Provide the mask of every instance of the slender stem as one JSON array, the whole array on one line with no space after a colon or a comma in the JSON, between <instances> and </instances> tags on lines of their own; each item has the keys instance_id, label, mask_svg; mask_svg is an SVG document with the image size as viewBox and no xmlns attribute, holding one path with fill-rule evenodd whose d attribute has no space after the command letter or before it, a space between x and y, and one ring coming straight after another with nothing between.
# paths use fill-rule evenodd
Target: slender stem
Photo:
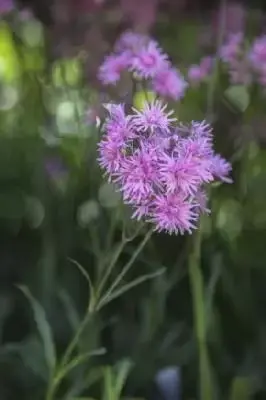
<instances>
[{"instance_id":1,"label":"slender stem","mask_svg":"<svg viewBox=\"0 0 266 400\"><path fill-rule=\"evenodd\" d=\"M122 237L122 239L114 254L112 259L110 263L107 268L107 269L101 281L97 290L96 297L96 302L100 296L103 289L112 271L115 266L118 259L123 251L126 244L134 239L138 234L142 226L140 224L140 228L136 229L136 230L132 236L126 237L125 232L125 228L123 228Z\"/></svg>"},{"instance_id":2,"label":"slender stem","mask_svg":"<svg viewBox=\"0 0 266 400\"><path fill-rule=\"evenodd\" d=\"M202 273L200 267L201 245L201 230L200 227L193 236L192 247L189 257L189 275L192 295L193 303L193 311L194 327L196 335L199 354L199 384L200 400L214 400L214 395L209 357L206 336L207 336L205 314L205 306L204 283Z\"/></svg>"},{"instance_id":3,"label":"slender stem","mask_svg":"<svg viewBox=\"0 0 266 400\"><path fill-rule=\"evenodd\" d=\"M62 370L68 362L75 348L78 343L79 339L91 318L93 313L93 311L90 307L89 309L81 323L78 328L74 336L66 350L59 365L51 378L48 388L46 396L46 400L53 400L57 388L60 381L58 380L58 376L60 376Z\"/></svg>"},{"instance_id":4,"label":"slender stem","mask_svg":"<svg viewBox=\"0 0 266 400\"><path fill-rule=\"evenodd\" d=\"M97 306L98 311L102 306L108 302L108 297L112 294L113 290L117 287L125 275L129 270L140 253L150 238L153 232L153 228L152 227L146 234L132 255L130 259L117 277L113 283L102 298Z\"/></svg>"},{"instance_id":5,"label":"slender stem","mask_svg":"<svg viewBox=\"0 0 266 400\"><path fill-rule=\"evenodd\" d=\"M106 271L101 281L97 290L97 296L98 298L107 281L116 263L124 248L126 241L122 240L124 241L121 241L117 248L109 265L108 266Z\"/></svg>"},{"instance_id":6,"label":"slender stem","mask_svg":"<svg viewBox=\"0 0 266 400\"><path fill-rule=\"evenodd\" d=\"M60 364L60 367L65 365L68 362L69 358L72 354L75 348L78 343L79 339L82 334L88 323L91 319L93 314L93 310L89 309L81 323L78 328L72 340L67 348L65 353Z\"/></svg>"}]
</instances>

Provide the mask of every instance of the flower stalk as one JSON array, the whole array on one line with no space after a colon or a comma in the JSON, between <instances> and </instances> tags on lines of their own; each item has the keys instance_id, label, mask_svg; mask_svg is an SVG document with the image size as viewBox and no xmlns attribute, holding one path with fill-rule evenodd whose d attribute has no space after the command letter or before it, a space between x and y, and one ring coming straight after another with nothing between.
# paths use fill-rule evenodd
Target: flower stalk
<instances>
[{"instance_id":1,"label":"flower stalk","mask_svg":"<svg viewBox=\"0 0 266 400\"><path fill-rule=\"evenodd\" d=\"M188 262L190 283L191 287L193 306L193 311L194 329L195 331L198 349L199 363L199 400L214 400L214 391L212 379L211 365L210 363L207 342L207 327L205 315L205 296L203 275L200 267L201 263L201 234L202 220L199 228L192 237L192 244Z\"/></svg>"}]
</instances>

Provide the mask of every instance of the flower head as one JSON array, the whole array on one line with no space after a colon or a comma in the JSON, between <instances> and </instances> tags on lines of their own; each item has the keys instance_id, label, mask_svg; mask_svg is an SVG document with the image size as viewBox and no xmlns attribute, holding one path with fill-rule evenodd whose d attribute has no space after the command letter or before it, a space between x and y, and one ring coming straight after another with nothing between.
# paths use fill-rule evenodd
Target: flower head
<instances>
[{"instance_id":1,"label":"flower head","mask_svg":"<svg viewBox=\"0 0 266 400\"><path fill-rule=\"evenodd\" d=\"M126 52L124 52L120 54L112 54L106 57L99 69L98 77L101 82L106 85L109 84L114 84L118 82L121 76L121 73L128 68L130 61L130 55Z\"/></svg>"},{"instance_id":2,"label":"flower head","mask_svg":"<svg viewBox=\"0 0 266 400\"><path fill-rule=\"evenodd\" d=\"M111 176L118 172L122 166L124 155L124 150L125 146L118 140L112 137L113 136L104 135L98 146L99 154L98 160L99 164L105 171L105 173L109 175L109 180L111 180Z\"/></svg>"},{"instance_id":3,"label":"flower head","mask_svg":"<svg viewBox=\"0 0 266 400\"><path fill-rule=\"evenodd\" d=\"M169 127L172 122L176 121L176 118L171 117L173 110L166 112L167 105L162 103L159 99L154 101L145 103L141 111L134 109L135 113L132 119L133 124L141 131L145 131L150 130L150 132L154 132L155 128L164 131L168 131Z\"/></svg>"},{"instance_id":4,"label":"flower head","mask_svg":"<svg viewBox=\"0 0 266 400\"><path fill-rule=\"evenodd\" d=\"M154 40L150 40L147 45L140 48L135 54L132 60L131 67L132 71L136 73L139 78L143 78L145 79L149 78L153 78L159 70L167 65L167 56L161 50L158 45Z\"/></svg>"},{"instance_id":5,"label":"flower head","mask_svg":"<svg viewBox=\"0 0 266 400\"><path fill-rule=\"evenodd\" d=\"M178 100L182 98L188 85L187 83L179 72L179 71L175 69L168 66L164 65L161 69L157 71L152 81L152 87L155 92L164 97L169 98L174 100Z\"/></svg>"},{"instance_id":6,"label":"flower head","mask_svg":"<svg viewBox=\"0 0 266 400\"><path fill-rule=\"evenodd\" d=\"M124 202L133 209L132 218L141 219L147 222L153 223L156 230L176 234L191 233L196 228L200 213L208 213L206 185L217 179L227 182L232 182L228 175L231 169L230 164L214 152L212 127L205 121L194 121L185 125L177 121L172 110L168 111L167 104L157 99L145 102L141 110L133 109L128 114L123 104L105 104L108 114L103 127L103 134L99 146L99 163L109 178L121 192ZM156 93L164 97L179 100L184 94L187 84L179 71L171 67L166 57L155 42L127 31L115 47L117 53L106 59L99 72L103 82L115 83L119 78L121 72L125 69L132 71L140 78L148 79L148 83ZM200 61L198 79L205 79L212 67L212 60L209 56Z\"/></svg>"},{"instance_id":7,"label":"flower head","mask_svg":"<svg viewBox=\"0 0 266 400\"><path fill-rule=\"evenodd\" d=\"M121 169L117 175L117 181L121 183L122 187L124 200L130 203L140 204L144 200L153 196L155 188L158 184L158 171L156 150L151 146L147 146L143 145L134 151L132 155L128 156L123 163Z\"/></svg>"},{"instance_id":8,"label":"flower head","mask_svg":"<svg viewBox=\"0 0 266 400\"><path fill-rule=\"evenodd\" d=\"M109 111L109 116L105 122L104 128L109 137L112 137L117 143L121 143L121 145L125 144L129 139L133 139L135 137L135 133L133 127L130 116L126 116L123 104L116 105L114 104L105 104L105 108Z\"/></svg>"},{"instance_id":9,"label":"flower head","mask_svg":"<svg viewBox=\"0 0 266 400\"><path fill-rule=\"evenodd\" d=\"M196 228L196 221L198 216L194 209L195 209L195 204L191 203L183 194L168 194L166 195L163 194L156 196L153 202L153 208L154 206L153 214L151 218L151 222L155 223L156 230L161 231L165 231L170 234L184 234L185 232L192 233L192 230Z\"/></svg>"},{"instance_id":10,"label":"flower head","mask_svg":"<svg viewBox=\"0 0 266 400\"><path fill-rule=\"evenodd\" d=\"M166 112L166 106L158 100L151 103L146 103L142 111L131 110L134 111L127 116L123 105L106 104L109 115L104 125L104 133L99 146L99 164L121 191L124 202L133 208L133 218L145 220L154 224L156 230L171 233L191 233L196 227L200 213L208 212L205 186L216 178L228 183L232 181L228 176L232 166L219 155L214 153L212 142L212 127L205 121L194 121L186 125L171 126L171 122L176 119L170 118L172 112Z\"/></svg>"}]
</instances>

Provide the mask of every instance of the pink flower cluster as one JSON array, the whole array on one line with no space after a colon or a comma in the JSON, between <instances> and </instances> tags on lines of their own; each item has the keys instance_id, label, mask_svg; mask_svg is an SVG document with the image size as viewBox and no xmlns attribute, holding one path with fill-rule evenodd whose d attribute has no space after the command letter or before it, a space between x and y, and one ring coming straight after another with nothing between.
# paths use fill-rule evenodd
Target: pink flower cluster
<instances>
[{"instance_id":1,"label":"pink flower cluster","mask_svg":"<svg viewBox=\"0 0 266 400\"><path fill-rule=\"evenodd\" d=\"M193 86L197 86L202 82L207 80L212 70L213 63L213 59L211 56L207 56L202 58L199 64L194 64L189 67L187 75L188 76L188 80Z\"/></svg>"},{"instance_id":2,"label":"pink flower cluster","mask_svg":"<svg viewBox=\"0 0 266 400\"><path fill-rule=\"evenodd\" d=\"M245 42L243 33L229 35L223 46L220 47L219 55L221 59L226 65L228 69L231 83L236 84L246 84L257 83L265 88L266 84L266 35L257 37L249 47L245 46Z\"/></svg>"},{"instance_id":3,"label":"pink flower cluster","mask_svg":"<svg viewBox=\"0 0 266 400\"><path fill-rule=\"evenodd\" d=\"M167 55L161 50L157 42L144 35L139 34L127 31L119 38L114 47L114 52L106 57L99 69L98 79L105 85L114 85L119 81L121 74L125 71L131 72L136 80L143 80L148 81L149 88L161 96L175 100L182 98L187 87L187 84L178 70L172 67Z\"/></svg>"},{"instance_id":4,"label":"pink flower cluster","mask_svg":"<svg viewBox=\"0 0 266 400\"><path fill-rule=\"evenodd\" d=\"M258 82L263 86L266 86L266 34L255 39L248 54L248 58L250 63Z\"/></svg>"},{"instance_id":5,"label":"pink flower cluster","mask_svg":"<svg viewBox=\"0 0 266 400\"><path fill-rule=\"evenodd\" d=\"M219 53L220 58L227 66L230 79L230 82L234 84L250 84L252 81L252 72L250 63L248 59L247 54L244 47L244 37L243 33L238 33L236 34L230 34L223 45L221 47Z\"/></svg>"},{"instance_id":6,"label":"pink flower cluster","mask_svg":"<svg viewBox=\"0 0 266 400\"><path fill-rule=\"evenodd\" d=\"M186 126L177 122L173 115L173 111L168 111L166 104L158 100L144 104L143 110L139 111L133 108L131 114L126 114L124 106L111 104L105 105L109 113L103 127L103 135L99 145L99 163L110 181L114 183L122 194L123 201L134 209L133 218L140 219L154 224L155 230L175 234L191 233L197 226L197 222L201 213L208 212L207 205L206 185L218 179L228 183L232 181L228 176L232 166L219 155L214 152L212 140L212 127L205 122L192 122Z\"/></svg>"}]
</instances>

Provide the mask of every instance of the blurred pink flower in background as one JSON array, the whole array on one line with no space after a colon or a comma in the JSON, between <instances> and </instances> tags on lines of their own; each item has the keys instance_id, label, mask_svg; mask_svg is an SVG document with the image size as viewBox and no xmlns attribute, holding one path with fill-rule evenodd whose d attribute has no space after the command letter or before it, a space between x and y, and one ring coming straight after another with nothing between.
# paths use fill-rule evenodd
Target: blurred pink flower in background
<instances>
[{"instance_id":1,"label":"blurred pink flower in background","mask_svg":"<svg viewBox=\"0 0 266 400\"><path fill-rule=\"evenodd\" d=\"M208 76L210 76L212 69L213 63L213 59L211 56L207 56L202 58L199 64L195 64L190 66L188 70L188 78L189 82L193 85L197 85L208 78Z\"/></svg>"},{"instance_id":2,"label":"blurred pink flower in background","mask_svg":"<svg viewBox=\"0 0 266 400\"><path fill-rule=\"evenodd\" d=\"M157 9L159 1L157 0L120 0L121 7L125 18L131 22L135 28L145 31L150 29L154 23L156 19Z\"/></svg>"},{"instance_id":3,"label":"blurred pink flower in background","mask_svg":"<svg viewBox=\"0 0 266 400\"><path fill-rule=\"evenodd\" d=\"M0 14L5 14L9 12L13 11L14 7L15 7L14 4L13 0L0 0Z\"/></svg>"},{"instance_id":4,"label":"blurred pink flower in background","mask_svg":"<svg viewBox=\"0 0 266 400\"><path fill-rule=\"evenodd\" d=\"M246 8L240 3L236 2L228 3L223 10L222 6L213 12L211 24L212 29L213 33L218 34L221 26L222 18L224 18L224 24L223 28L225 34L232 33L236 33L241 32L245 29L246 15Z\"/></svg>"}]
</instances>

